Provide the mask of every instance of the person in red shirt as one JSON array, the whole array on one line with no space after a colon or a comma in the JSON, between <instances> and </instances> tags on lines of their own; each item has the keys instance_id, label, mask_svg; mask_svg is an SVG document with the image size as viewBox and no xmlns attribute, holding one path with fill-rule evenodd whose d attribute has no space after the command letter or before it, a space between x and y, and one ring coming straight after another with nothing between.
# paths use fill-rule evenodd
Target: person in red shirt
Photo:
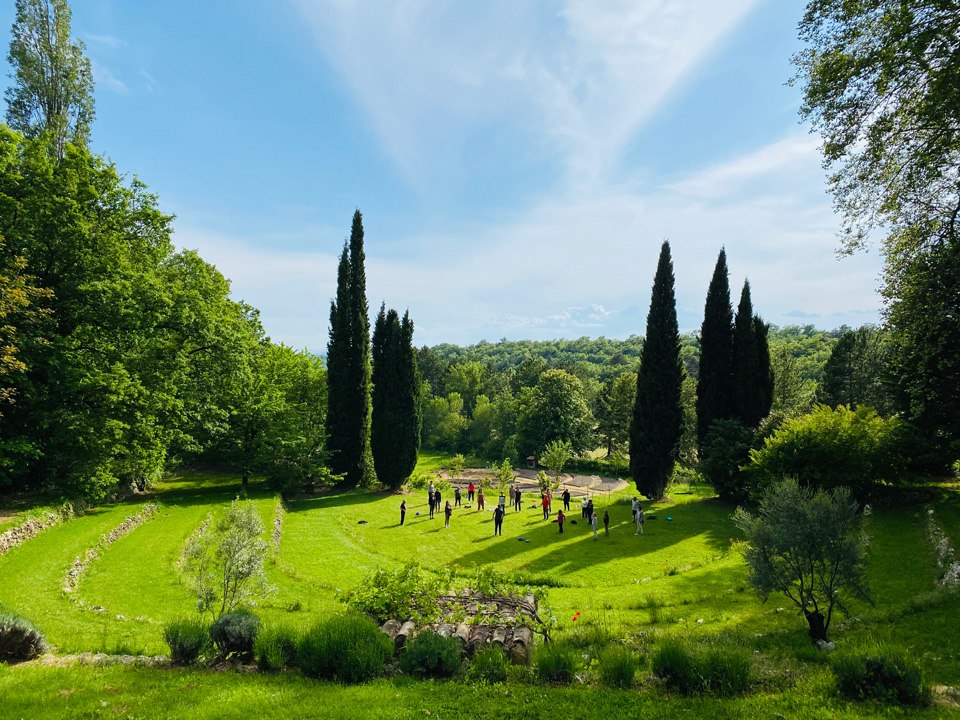
<instances>
[{"instance_id":1,"label":"person in red shirt","mask_svg":"<svg viewBox=\"0 0 960 720\"><path fill-rule=\"evenodd\" d=\"M549 517L549 505L550 505L548 496L545 494L542 495L541 503L543 511L543 519L548 521Z\"/></svg>"},{"instance_id":2,"label":"person in red shirt","mask_svg":"<svg viewBox=\"0 0 960 720\"><path fill-rule=\"evenodd\" d=\"M559 533L562 534L563 532L563 524L565 520L565 516L562 510L558 510L557 520L559 528Z\"/></svg>"},{"instance_id":3,"label":"person in red shirt","mask_svg":"<svg viewBox=\"0 0 960 720\"><path fill-rule=\"evenodd\" d=\"M468 487L468 501L473 503L475 492L475 485L472 481Z\"/></svg>"}]
</instances>

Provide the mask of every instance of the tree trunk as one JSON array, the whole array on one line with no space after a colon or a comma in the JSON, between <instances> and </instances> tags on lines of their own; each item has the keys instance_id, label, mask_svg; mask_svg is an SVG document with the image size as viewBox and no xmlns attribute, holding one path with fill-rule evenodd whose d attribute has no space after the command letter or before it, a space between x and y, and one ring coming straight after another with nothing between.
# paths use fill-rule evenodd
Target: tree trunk
<instances>
[{"instance_id":1,"label":"tree trunk","mask_svg":"<svg viewBox=\"0 0 960 720\"><path fill-rule=\"evenodd\" d=\"M245 471L242 477L242 488L245 490L249 489L248 488L248 475Z\"/></svg>"},{"instance_id":2,"label":"tree trunk","mask_svg":"<svg viewBox=\"0 0 960 720\"><path fill-rule=\"evenodd\" d=\"M809 633L811 640L814 644L821 640L827 642L827 632L824 623L824 616L818 611L811 611L804 611L809 627Z\"/></svg>"}]
</instances>

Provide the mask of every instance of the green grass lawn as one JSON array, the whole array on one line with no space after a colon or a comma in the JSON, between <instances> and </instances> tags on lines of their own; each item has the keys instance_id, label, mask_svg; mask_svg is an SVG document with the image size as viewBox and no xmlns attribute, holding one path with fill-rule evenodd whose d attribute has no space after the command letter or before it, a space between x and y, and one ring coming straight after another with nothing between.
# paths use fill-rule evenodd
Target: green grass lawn
<instances>
[{"instance_id":1,"label":"green grass lawn","mask_svg":"<svg viewBox=\"0 0 960 720\"><path fill-rule=\"evenodd\" d=\"M870 715L863 707L840 704L825 688L831 683L821 655L809 645L804 622L786 598L772 597L762 605L747 584L745 566L735 548L737 532L730 518L732 509L702 489L680 489L672 502L647 508L658 519L649 521L642 537L634 534L627 491L596 499L598 514L611 513L610 535L594 539L574 504L563 534L528 499L521 512L508 511L502 536L494 537L491 512L462 507L454 512L450 528L444 528L442 513L430 521L424 491L405 494L352 491L311 496L288 504L279 552L266 565L274 591L255 608L266 623L308 624L327 612L343 609L336 591L354 588L377 566L393 568L414 558L427 568L480 565L520 571L528 582L550 584L547 604L562 621L556 637L587 645L591 638L629 637L646 649L668 635L747 646L769 667L763 691L739 700L669 700L669 715L703 711L712 716L858 717ZM34 620L60 652L100 651L155 654L167 651L162 639L162 622L194 611L194 600L178 575L177 562L186 541L209 513L220 514L240 490L237 475L201 473L179 476L156 488L155 497L164 505L154 518L107 548L91 566L72 597L61 590L70 562L145 502L108 505L52 529L0 557L0 602ZM561 702L567 717L624 716L623 703L656 717L666 702L653 690L642 694L595 690L502 689L496 703L485 694L471 715L448 697L476 692L468 686L386 681L347 690L286 676L268 677L197 672L27 667L0 669L0 698L14 703L0 717L82 717L100 702L111 708L140 707L142 716L217 717L208 705L212 696L243 705L247 716L276 702L299 708L294 716L311 717L336 707L348 714L354 700L371 717L408 717L433 707L447 715L484 717L501 711L532 717ZM876 605L858 603L836 621L830 635L842 647L869 647L879 642L905 647L935 683L960 686L960 597L922 606L913 601L932 591L937 574L926 538L925 507L878 509L870 518L870 581ZM957 545L960 540L960 493L955 483L939 485L938 520ZM257 506L271 544L276 497L259 481L252 481L248 496ZM424 467L441 466L444 456L423 457ZM400 499L407 500L407 523L399 525ZM142 711L153 702L160 711Z\"/></svg>"}]
</instances>

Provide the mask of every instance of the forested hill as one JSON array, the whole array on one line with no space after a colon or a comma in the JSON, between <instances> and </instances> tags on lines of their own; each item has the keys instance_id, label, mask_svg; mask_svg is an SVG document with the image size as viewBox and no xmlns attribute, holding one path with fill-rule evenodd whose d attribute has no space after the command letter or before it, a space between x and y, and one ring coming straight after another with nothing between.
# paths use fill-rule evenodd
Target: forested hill
<instances>
[{"instance_id":1,"label":"forested hill","mask_svg":"<svg viewBox=\"0 0 960 720\"><path fill-rule=\"evenodd\" d=\"M643 343L642 337L632 335L622 340L601 337L594 339L583 337L574 340L516 341L503 339L495 343L484 341L465 347L449 344L441 344L430 348L431 353L448 365L476 361L498 371L518 368L528 358L540 358L550 366L578 370L578 375L592 377L602 381L625 370L635 370ZM803 379L816 382L835 342L850 327L844 326L831 331L819 330L812 325L794 326L783 327L771 326L769 338L771 353L781 352L796 361L797 369ZM688 374L697 377L699 362L699 338L695 332L681 335L682 353Z\"/></svg>"}]
</instances>

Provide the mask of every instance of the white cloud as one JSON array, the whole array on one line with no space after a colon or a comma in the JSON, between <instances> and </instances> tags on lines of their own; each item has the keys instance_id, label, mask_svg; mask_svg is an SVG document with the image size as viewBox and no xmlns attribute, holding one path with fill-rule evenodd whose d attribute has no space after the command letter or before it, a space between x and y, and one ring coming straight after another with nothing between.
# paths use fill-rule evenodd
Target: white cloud
<instances>
[{"instance_id":1,"label":"white cloud","mask_svg":"<svg viewBox=\"0 0 960 720\"><path fill-rule=\"evenodd\" d=\"M159 83L145 70L141 69L139 74L146 80L146 88L149 92L153 92L159 87Z\"/></svg>"},{"instance_id":2,"label":"white cloud","mask_svg":"<svg viewBox=\"0 0 960 720\"><path fill-rule=\"evenodd\" d=\"M129 89L126 84L119 79L105 66L95 61L91 60L91 67L96 84L119 94L129 94Z\"/></svg>"},{"instance_id":3,"label":"white cloud","mask_svg":"<svg viewBox=\"0 0 960 720\"><path fill-rule=\"evenodd\" d=\"M411 177L421 181L468 137L471 129L505 117L532 135L543 153L563 158L571 181L586 186L604 178L618 158L620 152L642 123L742 18L758 0L568 0L552 13L531 3L502 0L466 4L407 0L355 3L339 0L293 0L315 33L318 47L365 108L382 144Z\"/></svg>"},{"instance_id":4,"label":"white cloud","mask_svg":"<svg viewBox=\"0 0 960 720\"><path fill-rule=\"evenodd\" d=\"M127 44L124 40L108 35L85 34L85 37L92 42L108 46L115 49L126 45Z\"/></svg>"}]
</instances>

